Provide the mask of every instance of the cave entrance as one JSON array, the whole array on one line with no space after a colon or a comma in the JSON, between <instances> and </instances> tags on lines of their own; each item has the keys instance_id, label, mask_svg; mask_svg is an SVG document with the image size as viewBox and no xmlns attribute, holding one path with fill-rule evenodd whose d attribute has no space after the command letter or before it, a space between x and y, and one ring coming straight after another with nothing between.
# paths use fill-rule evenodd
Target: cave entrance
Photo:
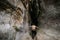
<instances>
[{"instance_id":1,"label":"cave entrance","mask_svg":"<svg viewBox=\"0 0 60 40\"><path fill-rule=\"evenodd\" d=\"M38 18L40 13L40 1L39 0L32 0L29 2L29 14L30 14L31 21L30 22L31 22L31 26L33 27L30 29L32 31L30 32L31 34L32 39L34 39L37 33L37 30L36 29L38 26L39 22L38 22ZM33 24L34 26L32 26ZM34 28L34 30L32 28ZM36 26L36 27L35 26ZM35 27L35 28L34 27Z\"/></svg>"},{"instance_id":2,"label":"cave entrance","mask_svg":"<svg viewBox=\"0 0 60 40\"><path fill-rule=\"evenodd\" d=\"M38 0L31 0L29 3L29 12L31 20L30 23L31 21L31 25L35 25L38 26L38 16L40 13L40 1Z\"/></svg>"}]
</instances>

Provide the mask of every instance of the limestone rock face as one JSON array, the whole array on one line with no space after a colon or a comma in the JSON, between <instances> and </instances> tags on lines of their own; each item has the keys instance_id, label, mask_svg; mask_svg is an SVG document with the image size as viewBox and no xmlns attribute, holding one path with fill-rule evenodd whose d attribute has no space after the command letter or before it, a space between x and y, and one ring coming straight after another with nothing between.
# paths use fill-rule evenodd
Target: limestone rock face
<instances>
[{"instance_id":1,"label":"limestone rock face","mask_svg":"<svg viewBox=\"0 0 60 40\"><path fill-rule=\"evenodd\" d=\"M44 8L44 12L42 13L42 16L40 20L40 26L42 28L43 31L42 31L39 33L41 35L38 38L42 40L60 40L59 38L60 38L60 15L59 14L60 14L60 11L59 11L60 10L60 6L59 5L60 4L60 1L59 0L41 0L42 2L41 4L42 4L42 6ZM43 32L43 33L42 32ZM42 34L41 33L42 33Z\"/></svg>"},{"instance_id":2,"label":"limestone rock face","mask_svg":"<svg viewBox=\"0 0 60 40\"><path fill-rule=\"evenodd\" d=\"M20 10L14 10L13 11L9 8L5 10L0 10L0 40L21 40L22 39L22 40L25 40L25 39L23 39L23 37L26 37L24 35L26 35L26 33L25 32L27 32L27 30L28 29L27 26L28 26L27 21L24 21L25 20L24 17L26 15L25 13L26 13L26 11L21 1L18 0L7 0L8 2L17 7L17 8L21 8L21 11ZM17 29L21 30L17 32L14 27L16 27ZM20 39L21 36L22 38ZM23 11L21 12L21 11ZM13 26L15 26L13 27ZM20 36L20 35L22 35ZM4 0L5 1L5 0ZM23 12L23 13L22 13ZM26 18L26 17L25 17ZM23 21L24 21L24 22ZM28 35L29 36L29 35ZM23 37L22 37L23 36ZM19 37L19 38L18 37ZM28 39L29 39L29 38Z\"/></svg>"},{"instance_id":3,"label":"limestone rock face","mask_svg":"<svg viewBox=\"0 0 60 40\"><path fill-rule=\"evenodd\" d=\"M10 22L11 20L10 21L11 17L10 13L8 13L5 11L0 11L0 40L13 40L14 38L15 31L11 26Z\"/></svg>"}]
</instances>

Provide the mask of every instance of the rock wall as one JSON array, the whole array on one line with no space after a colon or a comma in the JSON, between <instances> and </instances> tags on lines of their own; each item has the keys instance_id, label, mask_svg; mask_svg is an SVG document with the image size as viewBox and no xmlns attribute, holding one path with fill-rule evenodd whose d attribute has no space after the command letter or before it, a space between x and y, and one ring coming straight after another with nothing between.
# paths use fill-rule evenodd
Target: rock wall
<instances>
[{"instance_id":1,"label":"rock wall","mask_svg":"<svg viewBox=\"0 0 60 40\"><path fill-rule=\"evenodd\" d=\"M18 8L22 9L21 10L17 9L12 11L10 8L9 8L5 10L1 10L0 13L0 40L25 40L27 39L30 40L28 39L32 40L28 37L30 37L28 33L28 18L27 20L28 16L28 13L25 8L23 4L20 0L7 0L7 1ZM19 30L20 31L16 31L15 27Z\"/></svg>"},{"instance_id":2,"label":"rock wall","mask_svg":"<svg viewBox=\"0 0 60 40\"><path fill-rule=\"evenodd\" d=\"M29 30L28 29L29 29L29 24L31 24L29 22L32 22L30 21L30 15L28 14L28 8L26 9L22 3L21 0L8 0L13 5L17 7L21 8L22 12L21 11L17 9L17 10L11 11L11 9L7 9L2 11L2 10L0 10L0 40L32 40L31 36L29 35ZM39 16L38 20L39 20L39 29L37 33L35 40L60 40L60 5L59 5L60 4L60 1L59 0L40 0L41 1L41 4L40 5L41 5L41 9L42 9L42 14ZM20 31L16 31L15 27ZM28 7L28 5L27 4L25 4ZM24 12L22 13L22 12ZM26 1L25 1L26 2Z\"/></svg>"},{"instance_id":3,"label":"rock wall","mask_svg":"<svg viewBox=\"0 0 60 40\"><path fill-rule=\"evenodd\" d=\"M41 5L43 8L44 9L41 17L39 18L41 30L40 31L38 34L39 35L40 33L40 36L38 36L39 40L60 40L60 18L59 13L60 15L59 9L60 11L60 5L59 7L60 1L58 0L40 0L42 1Z\"/></svg>"}]
</instances>

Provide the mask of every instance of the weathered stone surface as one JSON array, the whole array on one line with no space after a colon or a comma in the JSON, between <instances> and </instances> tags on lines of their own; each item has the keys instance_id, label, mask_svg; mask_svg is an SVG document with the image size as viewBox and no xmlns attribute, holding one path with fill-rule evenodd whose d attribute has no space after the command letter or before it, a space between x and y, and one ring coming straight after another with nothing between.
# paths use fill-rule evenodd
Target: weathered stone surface
<instances>
[{"instance_id":1,"label":"weathered stone surface","mask_svg":"<svg viewBox=\"0 0 60 40\"><path fill-rule=\"evenodd\" d=\"M28 14L30 16L27 11L24 7L20 0L8 0L9 2L15 6L19 7L20 9L21 7L22 12L23 12L21 16L20 15L21 19L21 20L14 19L14 17L16 17L15 13L16 15L16 13L14 10L13 12L9 10L9 11L6 10L0 11L0 40L32 40L31 36L29 34L29 29L28 31L29 28L27 20L28 22ZM60 1L58 0L41 0L42 2L41 1L41 5L43 12L42 10L42 15L43 16L39 17L39 21L40 23L39 27L41 27L37 33L36 37L38 38L34 40L60 40L60 5L59 7ZM19 29L21 30L17 32L13 27L14 26L15 26ZM29 19L30 19L30 18L29 17Z\"/></svg>"}]
</instances>

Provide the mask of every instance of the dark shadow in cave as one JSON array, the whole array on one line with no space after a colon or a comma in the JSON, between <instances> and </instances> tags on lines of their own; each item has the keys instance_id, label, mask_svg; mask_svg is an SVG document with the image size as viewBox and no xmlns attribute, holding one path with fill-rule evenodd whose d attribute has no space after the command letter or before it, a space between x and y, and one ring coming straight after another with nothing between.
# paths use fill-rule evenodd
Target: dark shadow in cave
<instances>
[{"instance_id":1,"label":"dark shadow in cave","mask_svg":"<svg viewBox=\"0 0 60 40\"><path fill-rule=\"evenodd\" d=\"M31 21L31 25L35 25L38 26L38 22L39 24L38 19L38 18L41 13L40 12L41 9L40 6L41 8L40 3L42 1L37 0L33 0L29 2L29 12L31 19L30 23ZM38 4L38 5L37 6L37 4Z\"/></svg>"},{"instance_id":2,"label":"dark shadow in cave","mask_svg":"<svg viewBox=\"0 0 60 40\"><path fill-rule=\"evenodd\" d=\"M42 1L38 0L33 0L29 2L29 12L31 20L30 22L31 22L31 26L34 27L32 25L36 25L34 26L38 27L39 22L38 19L39 15L40 17L40 12L41 8L40 3ZM30 28L31 33L30 31L32 39L34 39L37 33L36 27L34 30L31 30ZM37 6L37 4L38 4L38 5ZM39 11L38 12L38 10L39 10Z\"/></svg>"}]
</instances>

